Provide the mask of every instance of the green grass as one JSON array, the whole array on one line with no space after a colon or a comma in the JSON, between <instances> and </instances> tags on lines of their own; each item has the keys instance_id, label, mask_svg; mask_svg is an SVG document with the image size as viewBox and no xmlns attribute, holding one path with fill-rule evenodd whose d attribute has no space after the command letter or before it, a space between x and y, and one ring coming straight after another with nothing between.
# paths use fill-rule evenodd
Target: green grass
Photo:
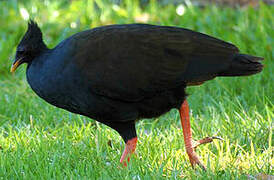
<instances>
[{"instance_id":1,"label":"green grass","mask_svg":"<svg viewBox=\"0 0 274 180\"><path fill-rule=\"evenodd\" d=\"M185 6L185 12L183 16L178 16L174 5L161 5L152 0L141 8L140 4L136 1L125 0L120 6L101 0L96 0L97 5L91 4L92 0L78 1L43 1L10 1L0 1L0 138L0 179L137 179L174 179L179 178L196 179L246 179L247 175L266 174L273 174L273 121L274 113L273 72L274 68L273 59L273 47L274 7L261 4L259 8L230 9L232 8L210 6L200 9L191 5ZM10 74L9 70L16 46L26 29L27 23L20 13L23 9L27 10L32 18L37 20L42 29L46 43L52 48L59 42L75 32L105 24L135 22L143 18L147 23L185 27L211 35L233 43L239 47L242 52L265 57L265 68L262 73L251 77L229 78L218 78L202 85L188 89L191 112L191 120L194 138L198 139L208 136L217 135L225 138L223 142L214 141L214 143L198 147L197 152L204 164L208 167L208 171L204 172L198 168L194 171L190 165L185 150L178 112L174 110L159 118L152 120L144 120L137 123L138 142L137 155L133 157L128 168L122 168L119 162L124 146L123 141L117 133L109 128L85 117L73 114L49 105L37 97L28 86L25 76L25 65L21 66L14 74Z\"/></svg>"}]
</instances>

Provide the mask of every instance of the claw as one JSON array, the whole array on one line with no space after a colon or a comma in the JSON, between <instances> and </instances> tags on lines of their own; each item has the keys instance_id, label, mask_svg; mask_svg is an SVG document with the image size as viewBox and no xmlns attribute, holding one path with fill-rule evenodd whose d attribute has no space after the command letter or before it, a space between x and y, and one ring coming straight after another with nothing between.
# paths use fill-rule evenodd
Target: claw
<instances>
[{"instance_id":1,"label":"claw","mask_svg":"<svg viewBox=\"0 0 274 180\"><path fill-rule=\"evenodd\" d=\"M213 136L211 138L213 139L217 139L223 141L224 141L224 139L218 136Z\"/></svg>"}]
</instances>

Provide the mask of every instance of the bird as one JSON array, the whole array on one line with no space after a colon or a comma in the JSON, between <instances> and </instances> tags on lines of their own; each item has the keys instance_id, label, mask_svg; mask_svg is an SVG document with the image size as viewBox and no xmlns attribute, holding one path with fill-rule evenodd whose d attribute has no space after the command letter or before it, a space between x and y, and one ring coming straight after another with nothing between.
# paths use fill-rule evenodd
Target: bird
<instances>
[{"instance_id":1,"label":"bird","mask_svg":"<svg viewBox=\"0 0 274 180\"><path fill-rule=\"evenodd\" d=\"M197 141L193 141L189 116L189 106L187 100L186 87L200 85L217 77L224 77L247 76L259 73L264 69L261 62L264 58L240 53L239 49L235 45L205 34L176 26L165 26L146 24L117 24L98 27L79 32L65 39L52 49L48 48L43 39L42 31L34 20L29 20L27 30L17 46L15 58L9 71L13 72L23 63L27 64L26 72L27 82L36 94L50 104L73 113L79 114L95 120L117 131L125 143L125 148L120 159L122 165L127 166L131 156L136 151L137 139L135 124L138 120L146 118L156 118L174 109L178 109L183 132L186 152L192 167L199 166L206 171L206 169L195 152L197 146L208 143L221 138L212 136Z\"/></svg>"}]
</instances>

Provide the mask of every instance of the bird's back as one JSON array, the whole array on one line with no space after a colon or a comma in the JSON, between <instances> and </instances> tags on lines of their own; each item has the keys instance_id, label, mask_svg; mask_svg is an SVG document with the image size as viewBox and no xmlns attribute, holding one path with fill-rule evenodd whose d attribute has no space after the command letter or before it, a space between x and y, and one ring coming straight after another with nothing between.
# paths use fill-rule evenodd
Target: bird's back
<instances>
[{"instance_id":1,"label":"bird's back","mask_svg":"<svg viewBox=\"0 0 274 180\"><path fill-rule=\"evenodd\" d=\"M151 94L174 88L186 83L194 83L211 79L215 77L218 73L228 68L234 54L239 50L233 45L209 36L186 29L164 26L159 26L139 24L131 24L129 25L117 25L105 26L77 34L73 37L76 49L75 50L76 54L74 60L77 65L85 77L89 78L94 93L125 101L138 101Z\"/></svg>"}]
</instances>

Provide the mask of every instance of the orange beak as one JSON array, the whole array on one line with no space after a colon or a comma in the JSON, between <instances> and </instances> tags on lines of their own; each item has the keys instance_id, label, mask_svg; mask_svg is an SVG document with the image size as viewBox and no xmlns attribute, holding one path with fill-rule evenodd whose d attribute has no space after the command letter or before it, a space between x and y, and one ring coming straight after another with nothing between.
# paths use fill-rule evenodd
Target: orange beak
<instances>
[{"instance_id":1,"label":"orange beak","mask_svg":"<svg viewBox=\"0 0 274 180\"><path fill-rule=\"evenodd\" d=\"M11 67L10 72L13 72L11 73L15 72L15 71L18 67L21 63L22 65L22 58L19 59L14 61L14 62Z\"/></svg>"}]
</instances>

